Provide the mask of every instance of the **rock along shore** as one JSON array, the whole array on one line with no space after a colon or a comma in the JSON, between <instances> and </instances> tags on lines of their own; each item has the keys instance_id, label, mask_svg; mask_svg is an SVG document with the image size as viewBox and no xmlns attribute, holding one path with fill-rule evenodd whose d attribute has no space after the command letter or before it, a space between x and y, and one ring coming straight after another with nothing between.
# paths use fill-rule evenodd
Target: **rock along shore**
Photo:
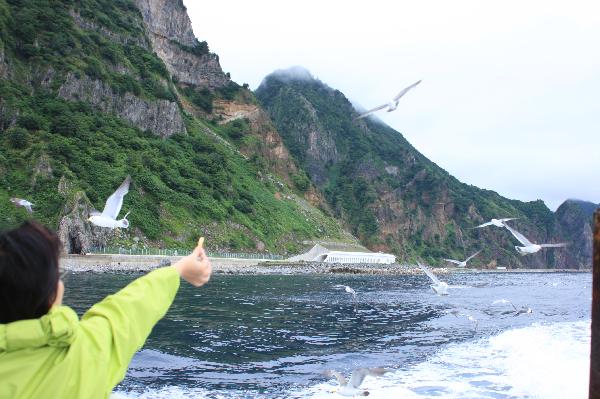
<instances>
[{"instance_id":1,"label":"rock along shore","mask_svg":"<svg viewBox=\"0 0 600 399\"><path fill-rule=\"evenodd\" d=\"M244 275L267 274L330 274L334 273L351 274L400 275L422 274L421 270L415 265L399 264L352 264L305 262L292 263L281 261L271 261L255 259L214 258L210 258L214 274L237 274ZM94 272L101 273L146 272L175 262L182 257L178 257L142 255L68 255L61 258L61 265L70 272ZM590 270L556 269L509 269L505 270L489 269L483 269L434 268L436 273L466 272L496 272L500 273L555 272L590 272Z\"/></svg>"}]
</instances>

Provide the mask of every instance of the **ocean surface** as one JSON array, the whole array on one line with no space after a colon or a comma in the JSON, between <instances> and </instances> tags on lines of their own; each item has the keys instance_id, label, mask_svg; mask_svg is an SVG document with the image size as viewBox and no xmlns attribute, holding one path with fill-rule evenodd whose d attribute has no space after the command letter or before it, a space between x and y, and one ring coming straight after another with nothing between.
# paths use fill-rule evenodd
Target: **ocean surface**
<instances>
[{"instance_id":1,"label":"ocean surface","mask_svg":"<svg viewBox=\"0 0 600 399\"><path fill-rule=\"evenodd\" d=\"M283 275L238 276L214 275L207 286L195 288L184 282L171 309L155 328L142 350L135 355L125 379L114 391L118 398L341 398L333 390L338 383L322 374L325 370L334 369L348 375L353 369L363 367L385 367L392 370L382 377L367 377L363 385L372 398L556 398L587 399L589 373L591 294L591 273L474 273L466 272L440 276L450 284L449 296L437 296L430 290L427 276ZM81 314L94 303L124 286L138 276L123 274L83 274L67 275L65 303ZM334 288L338 284L348 285L357 291L356 301L342 289ZM519 308L530 308L533 312L518 314L505 299Z\"/></svg>"}]
</instances>

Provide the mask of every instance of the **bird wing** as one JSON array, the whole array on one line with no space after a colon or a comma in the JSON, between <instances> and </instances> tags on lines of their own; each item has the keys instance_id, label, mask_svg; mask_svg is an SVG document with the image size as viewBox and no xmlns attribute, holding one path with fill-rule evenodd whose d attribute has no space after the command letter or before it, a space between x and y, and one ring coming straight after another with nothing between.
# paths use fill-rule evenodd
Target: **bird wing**
<instances>
[{"instance_id":1,"label":"bird wing","mask_svg":"<svg viewBox=\"0 0 600 399\"><path fill-rule=\"evenodd\" d=\"M31 206L34 204L27 203L23 205L30 214L34 213L33 212L33 210Z\"/></svg>"},{"instance_id":2,"label":"bird wing","mask_svg":"<svg viewBox=\"0 0 600 399\"><path fill-rule=\"evenodd\" d=\"M340 373L334 370L326 370L323 374L328 377L335 377L338 382L341 385L339 386L343 386L347 385L347 381L344 376Z\"/></svg>"},{"instance_id":3,"label":"bird wing","mask_svg":"<svg viewBox=\"0 0 600 399\"><path fill-rule=\"evenodd\" d=\"M393 98L393 101L397 101L403 96L410 90L418 85L418 84L422 81L420 80L416 82L402 90L402 91Z\"/></svg>"},{"instance_id":4,"label":"bird wing","mask_svg":"<svg viewBox=\"0 0 600 399\"><path fill-rule=\"evenodd\" d=\"M504 223L504 227L505 227L511 232L513 236L525 246L530 246L535 245L520 233L512 228L508 225Z\"/></svg>"},{"instance_id":5,"label":"bird wing","mask_svg":"<svg viewBox=\"0 0 600 399\"><path fill-rule=\"evenodd\" d=\"M116 191L106 200L105 206L102 212L102 216L111 218L112 219L116 219L121 209L123 202L123 197L128 193L131 180L131 176L127 176L126 178Z\"/></svg>"},{"instance_id":6,"label":"bird wing","mask_svg":"<svg viewBox=\"0 0 600 399\"><path fill-rule=\"evenodd\" d=\"M464 261L467 262L480 253L483 250L480 250L470 256Z\"/></svg>"},{"instance_id":7,"label":"bird wing","mask_svg":"<svg viewBox=\"0 0 600 399\"><path fill-rule=\"evenodd\" d=\"M540 246L545 248L558 247L565 247L569 244L565 243L556 243L552 244L541 244Z\"/></svg>"},{"instance_id":8,"label":"bird wing","mask_svg":"<svg viewBox=\"0 0 600 399\"><path fill-rule=\"evenodd\" d=\"M502 219L498 219L499 221L503 223L507 221L516 220L520 218L504 218Z\"/></svg>"},{"instance_id":9,"label":"bird wing","mask_svg":"<svg viewBox=\"0 0 600 399\"><path fill-rule=\"evenodd\" d=\"M352 387L357 388L361 385L367 375L372 376L380 376L386 373L388 370L381 368L361 368L353 371L350 379L349 383Z\"/></svg>"},{"instance_id":10,"label":"bird wing","mask_svg":"<svg viewBox=\"0 0 600 399\"><path fill-rule=\"evenodd\" d=\"M476 228L480 228L488 226L492 224L492 222L489 222L482 224L475 227Z\"/></svg>"},{"instance_id":11,"label":"bird wing","mask_svg":"<svg viewBox=\"0 0 600 399\"><path fill-rule=\"evenodd\" d=\"M434 283L435 284L439 284L440 282L440 280L425 266L420 263L418 263L419 266L422 270Z\"/></svg>"},{"instance_id":12,"label":"bird wing","mask_svg":"<svg viewBox=\"0 0 600 399\"><path fill-rule=\"evenodd\" d=\"M456 264L460 264L461 262L457 260L449 259L443 259L446 261L451 262Z\"/></svg>"},{"instance_id":13,"label":"bird wing","mask_svg":"<svg viewBox=\"0 0 600 399\"><path fill-rule=\"evenodd\" d=\"M382 109L388 106L388 104L384 104L377 107L367 111L359 115L356 119L360 119L365 117L372 113Z\"/></svg>"}]
</instances>

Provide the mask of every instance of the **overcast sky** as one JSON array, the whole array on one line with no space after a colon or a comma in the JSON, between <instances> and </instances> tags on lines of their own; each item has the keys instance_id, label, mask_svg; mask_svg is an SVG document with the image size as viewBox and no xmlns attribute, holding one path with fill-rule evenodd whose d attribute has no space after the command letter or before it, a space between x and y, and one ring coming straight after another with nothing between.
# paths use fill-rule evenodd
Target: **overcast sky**
<instances>
[{"instance_id":1,"label":"overcast sky","mask_svg":"<svg viewBox=\"0 0 600 399\"><path fill-rule=\"evenodd\" d=\"M185 0L197 38L207 41L211 50L219 55L222 67L238 84L247 83L254 90L266 75L275 70L301 65L326 84L341 91L354 103L370 108L386 102L404 87L420 79L423 83L403 97L396 112L377 114L381 119L404 135L420 152L464 182L495 191L506 197L527 201L541 199L554 211L566 198L577 198L600 203L600 1L455 0L451 1L370 1L306 0L293 2L268 0L218 2Z\"/></svg>"}]
</instances>

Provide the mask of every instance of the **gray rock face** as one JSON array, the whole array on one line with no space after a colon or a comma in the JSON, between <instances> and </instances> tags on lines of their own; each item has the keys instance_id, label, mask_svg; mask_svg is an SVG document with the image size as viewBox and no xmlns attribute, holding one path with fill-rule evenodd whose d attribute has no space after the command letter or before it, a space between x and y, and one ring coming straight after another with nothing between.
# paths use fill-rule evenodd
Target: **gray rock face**
<instances>
[{"instance_id":1,"label":"gray rock face","mask_svg":"<svg viewBox=\"0 0 600 399\"><path fill-rule=\"evenodd\" d=\"M58 235L63 245L64 251L68 254L84 254L94 247L99 247L106 246L107 241L114 234L112 230L94 226L87 221L92 207L87 198L83 192L76 192L72 206L73 207L65 206L65 214L60 221L58 231Z\"/></svg>"},{"instance_id":2,"label":"gray rock face","mask_svg":"<svg viewBox=\"0 0 600 399\"><path fill-rule=\"evenodd\" d=\"M68 100L88 102L102 112L113 113L126 120L136 127L142 130L148 130L164 138L168 137L176 133L186 132L185 125L178 106L176 103L165 100L148 101L135 96L129 92L122 95L113 92L110 86L99 80L93 80L86 76L79 78L69 73L65 82L59 89L59 96Z\"/></svg>"},{"instance_id":3,"label":"gray rock face","mask_svg":"<svg viewBox=\"0 0 600 399\"><path fill-rule=\"evenodd\" d=\"M88 30L97 32L105 36L112 41L125 45L136 45L148 50L151 48L150 43L142 36L128 36L116 33L83 17L76 10L71 10L70 13L76 25L84 30ZM143 31L143 26L139 26L140 30Z\"/></svg>"},{"instance_id":4,"label":"gray rock face","mask_svg":"<svg viewBox=\"0 0 600 399\"><path fill-rule=\"evenodd\" d=\"M230 79L222 72L217 55L212 54L196 55L185 50L180 46L194 47L197 43L187 11L181 1L167 0L135 0L136 5L140 9L153 50L165 63L169 71L181 84L190 85L215 89L227 85Z\"/></svg>"},{"instance_id":5,"label":"gray rock face","mask_svg":"<svg viewBox=\"0 0 600 399\"><path fill-rule=\"evenodd\" d=\"M134 0L143 17L147 29L154 34L171 39L188 46L193 46L196 41L191 25L191 21L181 0Z\"/></svg>"}]
</instances>

